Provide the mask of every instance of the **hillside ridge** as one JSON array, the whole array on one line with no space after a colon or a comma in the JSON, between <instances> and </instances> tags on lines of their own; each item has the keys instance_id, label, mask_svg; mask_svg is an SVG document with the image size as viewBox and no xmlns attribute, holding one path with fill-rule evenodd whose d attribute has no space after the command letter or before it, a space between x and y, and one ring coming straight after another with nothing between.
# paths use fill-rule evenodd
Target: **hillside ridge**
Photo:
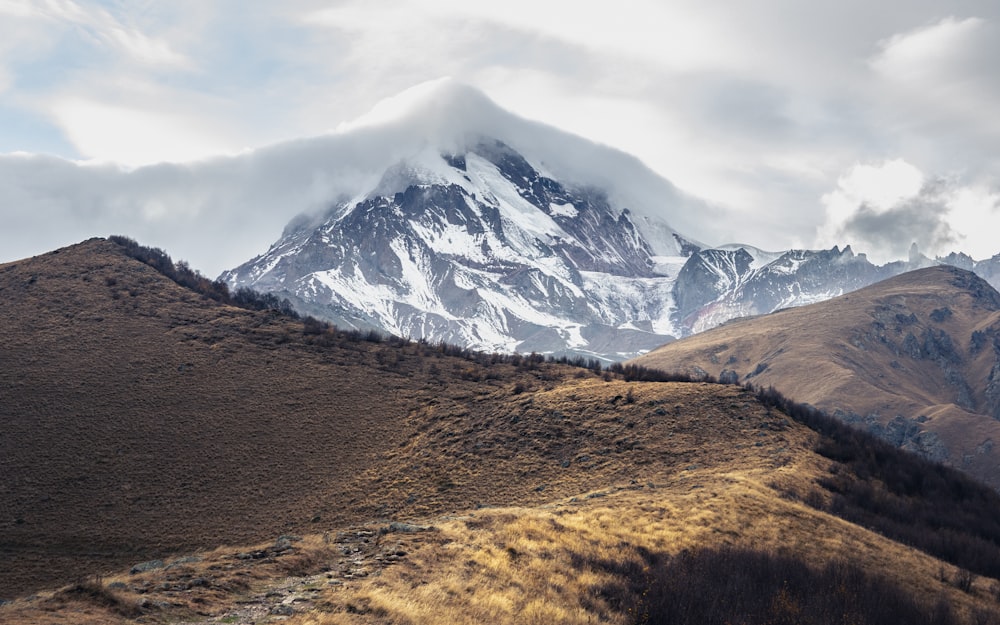
<instances>
[{"instance_id":1,"label":"hillside ridge","mask_svg":"<svg viewBox=\"0 0 1000 625\"><path fill-rule=\"evenodd\" d=\"M1000 487L1000 475L996 474L991 441L1000 436L1000 341L1000 295L982 278L956 267L938 266L906 273L826 302L730 322L718 328L662 347L634 361L645 366L719 376L722 380L767 386L772 385L795 400L812 404L902 446L966 470L996 487Z\"/></svg>"}]
</instances>

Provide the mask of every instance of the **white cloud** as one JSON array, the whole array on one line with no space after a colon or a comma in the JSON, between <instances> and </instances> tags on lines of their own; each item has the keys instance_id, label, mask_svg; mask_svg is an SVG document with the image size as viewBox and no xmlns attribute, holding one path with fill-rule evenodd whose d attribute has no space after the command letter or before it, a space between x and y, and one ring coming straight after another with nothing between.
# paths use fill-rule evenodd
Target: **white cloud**
<instances>
[{"instance_id":1,"label":"white cloud","mask_svg":"<svg viewBox=\"0 0 1000 625\"><path fill-rule=\"evenodd\" d=\"M696 14L647 0L628 0L615 5L595 3L575 5L571 8L555 3L526 0L511 0L502 4L490 3L452 2L447 0L397 0L373 5L365 2L345 2L306 13L302 18L305 22L338 30L349 30L362 36L382 39L395 38L404 33L450 32L461 36L461 28L498 27L552 39L580 48L615 54L627 54L642 58L659 57L663 62L689 69L705 69L719 57L719 49L711 44L723 39L717 36L718 23L703 20ZM389 56L407 53L404 46L383 52ZM488 45L495 45L494 41L484 41Z\"/></svg>"},{"instance_id":2,"label":"white cloud","mask_svg":"<svg viewBox=\"0 0 1000 625\"><path fill-rule=\"evenodd\" d=\"M0 0L0 124L46 126L46 151L130 164L199 158L218 150L230 153L297 136L315 136L367 111L376 102L421 81L447 75L482 88L511 111L631 152L683 189L730 208L726 217L707 220L710 243L734 239L768 248L814 245L816 232L845 223L862 203L871 218L894 215L895 205L877 214L877 192L837 186L856 163L877 163L898 157L921 172L927 184L945 175L987 189L1000 186L1000 74L993 69L1000 54L1000 4L978 0L945 9L932 0L803 4L780 0L706 2L635 0L614 4L514 0L503 4L436 0L240 2L233 0L145 0L141 3L88 0ZM181 204L165 200L142 209L166 220ZM842 217L823 226L836 197L843 199ZM4 148L43 151L39 146L10 140ZM937 212L957 220L962 211ZM950 237L969 230L956 226Z\"/></svg>"},{"instance_id":3,"label":"white cloud","mask_svg":"<svg viewBox=\"0 0 1000 625\"><path fill-rule=\"evenodd\" d=\"M922 83L943 79L952 71L957 60L961 60L964 50L984 28L984 20L974 17L960 20L950 16L937 23L902 34L896 34L880 43L881 51L871 62L872 66L885 77L901 82Z\"/></svg>"},{"instance_id":4,"label":"white cloud","mask_svg":"<svg viewBox=\"0 0 1000 625\"><path fill-rule=\"evenodd\" d=\"M822 201L826 209L826 221L820 229L817 239L821 246L852 244L856 251L867 253L874 262L882 263L905 257L909 246L915 242L923 253L931 256L944 255L952 251L962 251L978 259L990 257L999 251L995 235L1000 229L1000 194L978 183L965 182L956 178L928 178L918 169L901 158L876 164L856 164L838 180L836 189L823 196Z\"/></svg>"},{"instance_id":5,"label":"white cloud","mask_svg":"<svg viewBox=\"0 0 1000 625\"><path fill-rule=\"evenodd\" d=\"M201 158L228 145L216 140L223 122L197 118L213 111L209 106L192 115L190 102L205 103L206 97L197 93L185 94L175 86L177 75L188 75L195 64L170 41L153 30L169 30L170 23L161 23L142 17L154 12L153 1L141 4L118 4L110 8L95 2L67 0L43 0L23 2L7 0L0 8L0 106L0 122L45 129L45 147L70 144L76 149L66 156L113 160L130 165L173 159ZM174 84L158 83L169 74L175 78ZM28 131L20 131L17 136L29 136Z\"/></svg>"},{"instance_id":6,"label":"white cloud","mask_svg":"<svg viewBox=\"0 0 1000 625\"><path fill-rule=\"evenodd\" d=\"M996 235L1000 232L1000 192L993 188L979 184L952 189L948 197L949 215L949 222L959 234L959 240L957 248L979 259L987 258L1000 253L1000 244Z\"/></svg>"},{"instance_id":7,"label":"white cloud","mask_svg":"<svg viewBox=\"0 0 1000 625\"><path fill-rule=\"evenodd\" d=\"M39 7L37 3L34 3L29 0L0 0L0 13L12 17L30 17L39 14Z\"/></svg>"},{"instance_id":8,"label":"white cloud","mask_svg":"<svg viewBox=\"0 0 1000 625\"><path fill-rule=\"evenodd\" d=\"M853 208L861 204L866 204L875 210L883 212L906 200L918 195L924 183L924 175L914 166L902 159L896 159L878 164L856 164L837 181L837 189L823 197L828 216L836 220L841 220L850 215Z\"/></svg>"},{"instance_id":9,"label":"white cloud","mask_svg":"<svg viewBox=\"0 0 1000 625\"><path fill-rule=\"evenodd\" d=\"M162 106L147 110L111 105L79 98L56 101L52 113L73 144L84 157L101 161L109 161L133 167L167 161L180 162L224 155L233 151L232 144L220 138L218 128L208 127L205 121L193 116L163 110Z\"/></svg>"},{"instance_id":10,"label":"white cloud","mask_svg":"<svg viewBox=\"0 0 1000 625\"><path fill-rule=\"evenodd\" d=\"M744 46L739 10L731 19L721 19L698 3L631 2L627 7L594 4L575 6L571 12L547 2L501 5L428 1L415 4L380 3L375 11L360 3L346 3L310 14L306 22L328 32L330 52L322 58L335 58L344 42L349 41L347 61L363 75L357 91L375 90L390 95L420 80L447 74L480 87L509 110L635 154L684 190L741 210L741 215L716 234L721 241L738 234L781 239L775 246L802 242L802 236L783 234L789 221L802 221L802 210L793 210L791 220L774 209L790 204L815 203L818 193L775 199L774 189L787 194L792 184L774 177L799 178L801 170L817 171L819 164L775 140L762 147L759 137L749 141L739 135L765 118L779 119L784 112L781 92L765 83L740 80L729 86L729 78L751 66L766 71L789 64L772 46ZM752 90L756 97L753 107L741 100ZM751 210L764 206L769 210L752 217ZM757 161L764 152L769 162L762 168ZM344 97L331 89L331 98ZM434 67L441 73L426 75Z\"/></svg>"},{"instance_id":11,"label":"white cloud","mask_svg":"<svg viewBox=\"0 0 1000 625\"><path fill-rule=\"evenodd\" d=\"M739 63L740 57L731 53L729 32L724 21L708 19L707 12L681 3L667 4L650 0L626 0L615 3L579 3L570 9L563 5L532 0L514 0L503 3L455 3L444 0L426 0L420 4L442 16L459 15L467 19L498 24L557 40L581 49L635 59L644 64L652 62L675 71L689 72L718 70Z\"/></svg>"},{"instance_id":12,"label":"white cloud","mask_svg":"<svg viewBox=\"0 0 1000 625\"><path fill-rule=\"evenodd\" d=\"M934 136L926 150L930 152L936 149L947 154L955 144L982 151L988 160L987 167L998 166L995 145L1000 136L1000 121L995 113L1000 106L1000 75L996 71L996 59L1000 57L1000 26L996 21L975 17L961 19L949 17L918 29L894 35L880 43L880 50L868 63L883 83L887 109L884 113L892 128Z\"/></svg>"},{"instance_id":13,"label":"white cloud","mask_svg":"<svg viewBox=\"0 0 1000 625\"><path fill-rule=\"evenodd\" d=\"M36 2L28 2L9 4L10 13L19 17L52 20L76 29L93 39L99 45L113 48L126 59L130 61L157 65L188 66L191 62L186 56L173 49L167 41L148 35L132 25L123 22L104 8L91 3L85 6L71 0L41 0Z\"/></svg>"},{"instance_id":14,"label":"white cloud","mask_svg":"<svg viewBox=\"0 0 1000 625\"><path fill-rule=\"evenodd\" d=\"M626 154L541 125L520 120L487 101L481 94L455 83L437 81L384 105L393 113L379 125L358 124L349 131L279 144L234 156L189 163L164 163L127 170L107 162L79 164L51 157L0 156L0 197L5 198L7 228L0 230L0 249L10 255L30 244L44 249L67 243L64 232L78 232L78 238L123 233L164 249L212 275L239 264L268 247L296 214L329 211L338 201L357 197L377 188L387 169L405 158L452 143L457 150L478 139L480 131L506 142L562 181L606 189L611 203L658 224L666 211L669 223L689 236L701 237L703 228L698 219L712 220L712 207L686 196ZM660 248L674 245L666 230ZM434 93L448 101L448 106L440 107Z\"/></svg>"}]
</instances>

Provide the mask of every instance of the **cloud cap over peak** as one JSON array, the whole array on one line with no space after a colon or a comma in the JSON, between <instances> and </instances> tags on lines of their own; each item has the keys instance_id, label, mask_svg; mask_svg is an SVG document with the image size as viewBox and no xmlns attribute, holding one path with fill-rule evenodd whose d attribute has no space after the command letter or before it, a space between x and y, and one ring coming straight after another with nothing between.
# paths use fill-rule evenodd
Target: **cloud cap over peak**
<instances>
[{"instance_id":1,"label":"cloud cap over peak","mask_svg":"<svg viewBox=\"0 0 1000 625\"><path fill-rule=\"evenodd\" d=\"M463 152L487 138L502 141L526 157L536 168L568 184L602 189L617 210L629 209L652 224L669 225L696 239L702 233L683 229L683 225L698 226L697 217L711 213L711 207L683 193L630 155L505 111L478 90L447 78L419 85L383 102L356 122L343 125L337 132L279 143L237 154L194 161L125 168L111 163L75 162L55 157L0 155L0 197L7 197L14 208L9 217L16 227L0 231L0 246L11 259L65 245L87 237L123 233L164 249L213 276L267 249L288 222L301 213L324 213L342 201L358 200L377 190L387 171L402 163L418 163L428 158L443 162L441 154Z\"/></svg>"},{"instance_id":2,"label":"cloud cap over peak","mask_svg":"<svg viewBox=\"0 0 1000 625\"><path fill-rule=\"evenodd\" d=\"M341 133L370 126L399 125L425 127L442 132L460 132L496 123L494 119L506 113L481 90L447 76L414 85L395 95L382 99L373 106L371 110L352 121L342 122L336 129Z\"/></svg>"}]
</instances>

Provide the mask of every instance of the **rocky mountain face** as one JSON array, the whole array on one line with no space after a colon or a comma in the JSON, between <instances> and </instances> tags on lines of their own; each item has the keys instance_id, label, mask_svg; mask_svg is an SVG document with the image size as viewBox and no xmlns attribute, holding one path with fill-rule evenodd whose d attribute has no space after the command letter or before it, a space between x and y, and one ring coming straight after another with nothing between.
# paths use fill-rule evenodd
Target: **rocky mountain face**
<instances>
[{"instance_id":1,"label":"rocky mountain face","mask_svg":"<svg viewBox=\"0 0 1000 625\"><path fill-rule=\"evenodd\" d=\"M500 141L484 139L462 154L424 155L420 162L405 161L388 173L378 187L402 190L376 193L358 202L339 205L318 220L293 223L269 252L222 276L230 284L289 295L302 309L348 327L375 327L399 335L502 351L572 352L621 358L654 348L676 335L668 316L672 306L671 277L656 263L680 265L682 250L692 245L674 232L674 257L656 257L629 210L613 210L606 195L597 189L571 188L539 172L521 155Z\"/></svg>"},{"instance_id":2,"label":"rocky mountain face","mask_svg":"<svg viewBox=\"0 0 1000 625\"><path fill-rule=\"evenodd\" d=\"M855 254L849 245L842 250L837 247L827 250L793 250L781 253L769 253L747 246L728 246L723 248L701 250L693 253L683 266L673 286L675 308L671 316L676 328L685 336L708 330L732 319L770 313L778 310L822 301L844 294L909 271L939 265L953 266L977 273L996 288L1000 286L1000 255L978 262L963 254L952 254L934 259L923 256L914 246L908 259L877 266L871 263L864 254Z\"/></svg>"},{"instance_id":3,"label":"rocky mountain face","mask_svg":"<svg viewBox=\"0 0 1000 625\"><path fill-rule=\"evenodd\" d=\"M289 298L301 311L351 328L370 328L415 339L447 342L485 351L581 355L613 361L637 356L672 340L706 330L732 319L825 300L910 270L942 263L975 271L1000 287L1000 256L979 263L960 253L931 261L914 249L908 260L877 267L850 248L767 252L741 244L708 249L671 225L710 210L625 155L510 115L476 91L446 82L435 86L395 122L362 129L369 134L348 136L356 145L397 146L378 159L366 154L371 168L333 202L326 212L296 217L269 251L220 276L231 288L248 287Z\"/></svg>"},{"instance_id":4,"label":"rocky mountain face","mask_svg":"<svg viewBox=\"0 0 1000 625\"><path fill-rule=\"evenodd\" d=\"M379 187L403 189L337 205L321 218L295 220L268 252L221 276L232 287L246 286L290 298L303 311L347 327L373 328L399 335L458 344L482 350L580 354L614 361L636 356L677 338L702 332L730 320L826 300L914 269L943 264L972 269L1000 286L1000 256L978 263L958 253L932 260L915 251L908 260L877 266L848 248L771 253L744 246L702 249L675 232L672 256L654 255L638 220L626 209L616 212L599 190L572 188L540 173L521 155L501 142L485 139L464 153L426 156L421 164L405 163L388 172Z\"/></svg>"},{"instance_id":5,"label":"rocky mountain face","mask_svg":"<svg viewBox=\"0 0 1000 625\"><path fill-rule=\"evenodd\" d=\"M830 300L729 323L666 345L636 360L644 366L718 377L728 382L773 386L786 396L811 405L869 431L901 447L966 470L995 487L1000 488L995 442L1000 439L1000 293L974 273L951 266L939 265L899 275Z\"/></svg>"}]
</instances>

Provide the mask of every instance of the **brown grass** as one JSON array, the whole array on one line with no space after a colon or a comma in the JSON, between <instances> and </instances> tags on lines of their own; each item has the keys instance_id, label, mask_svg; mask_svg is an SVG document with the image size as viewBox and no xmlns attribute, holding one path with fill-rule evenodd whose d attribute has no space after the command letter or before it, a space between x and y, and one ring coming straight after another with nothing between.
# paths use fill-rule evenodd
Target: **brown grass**
<instances>
[{"instance_id":1,"label":"brown grass","mask_svg":"<svg viewBox=\"0 0 1000 625\"><path fill-rule=\"evenodd\" d=\"M525 387L538 387L541 375L560 377L567 373L523 372L503 364L472 380L451 373L478 366L458 358L426 356L427 346L400 348L327 336L304 336L302 324L269 314L221 306L174 284L149 267L123 256L112 243L92 241L51 254L0 267L0 393L0 475L0 552L9 565L0 570L0 589L8 596L175 552L263 540L291 531L300 532L372 519L406 503L383 497L357 477L412 438L421 412L439 401L455 404L486 394L505 393L519 379ZM392 364L379 362L382 353L392 353Z\"/></svg>"},{"instance_id":2,"label":"brown grass","mask_svg":"<svg viewBox=\"0 0 1000 625\"><path fill-rule=\"evenodd\" d=\"M0 608L3 623L246 623L285 619L292 623L634 623L644 574L654 562L685 550L728 544L792 554L816 567L845 554L866 570L881 571L929 602L942 598L966 617L992 603L991 579L977 578L967 594L954 587L951 566L799 502L832 463L812 452L817 435L735 386L607 381L589 371L550 365L485 364L447 356L430 346L348 341L334 333L303 334L302 323L213 304L163 280L103 242L93 241L44 257L0 267L0 310L7 323L0 348L0 387L9 401L0 406L0 472L10 478L0 485L0 532L4 562L0 583L8 597L34 592ZM164 567L130 574L131 564L163 556ZM406 519L434 529L410 532L389 522Z\"/></svg>"},{"instance_id":3,"label":"brown grass","mask_svg":"<svg viewBox=\"0 0 1000 625\"><path fill-rule=\"evenodd\" d=\"M685 468L713 438L718 454L735 454L757 434L752 418L727 425L728 437L748 439L735 447L716 439L713 428L686 420L693 415L721 415L750 401L716 387L676 386L653 393L622 382L605 383L588 370L549 365L482 364L447 356L430 345L399 346L347 340L334 333L304 335L302 324L269 314L222 306L182 288L105 241L95 240L36 258L0 266L0 386L5 400L0 405L0 474L0 550L7 564L0 572L0 589L8 597L174 554L267 540L284 533L308 533L372 520L433 515L480 505L531 505L632 480L643 485L654 466Z\"/></svg>"},{"instance_id":4,"label":"brown grass","mask_svg":"<svg viewBox=\"0 0 1000 625\"><path fill-rule=\"evenodd\" d=\"M303 614L292 622L322 625L349 623L550 623L637 622L643 587L629 588L629 579L642 581L652 553L661 558L684 550L723 545L739 545L794 554L817 566L847 556L860 567L889 575L929 610L941 599L961 613L970 614L979 606L991 603L984 583L973 598L940 581L937 561L793 502L749 476L717 476L706 493L668 487L650 491L623 490L601 499L557 503L545 508L491 510L441 524L434 542L411 555L403 564L371 579L326 593L323 610Z\"/></svg>"},{"instance_id":5,"label":"brown grass","mask_svg":"<svg viewBox=\"0 0 1000 625\"><path fill-rule=\"evenodd\" d=\"M392 531L384 524L308 536L277 553L274 542L249 548L220 548L173 568L107 578L124 605L139 605L146 620L247 623L271 616L281 606L290 606L292 623L634 623L644 588L635 586L655 558L718 545L735 545L794 555L815 566L846 556L856 565L891 578L930 608L942 600L967 618L992 606L992 579L978 578L969 594L940 578L946 564L805 505L787 493L806 492L830 462L810 452L814 434L752 403L729 415L723 410L746 396L736 388L701 385L641 384L632 386L641 401L682 400L694 409L682 417L667 417L674 436L639 437L640 446L663 439L653 451L664 460L677 453L685 466L666 462L641 464L632 478L594 490L540 500L535 505L468 510L424 520L434 529L411 533ZM91 601L50 603L45 597L0 608L8 623L48 622L47 609L83 622L117 622L116 608ZM625 383L572 382L570 389L539 392L538 403L572 396L583 404L618 395ZM709 429L755 441L733 453L732 438L713 437Z\"/></svg>"}]
</instances>

